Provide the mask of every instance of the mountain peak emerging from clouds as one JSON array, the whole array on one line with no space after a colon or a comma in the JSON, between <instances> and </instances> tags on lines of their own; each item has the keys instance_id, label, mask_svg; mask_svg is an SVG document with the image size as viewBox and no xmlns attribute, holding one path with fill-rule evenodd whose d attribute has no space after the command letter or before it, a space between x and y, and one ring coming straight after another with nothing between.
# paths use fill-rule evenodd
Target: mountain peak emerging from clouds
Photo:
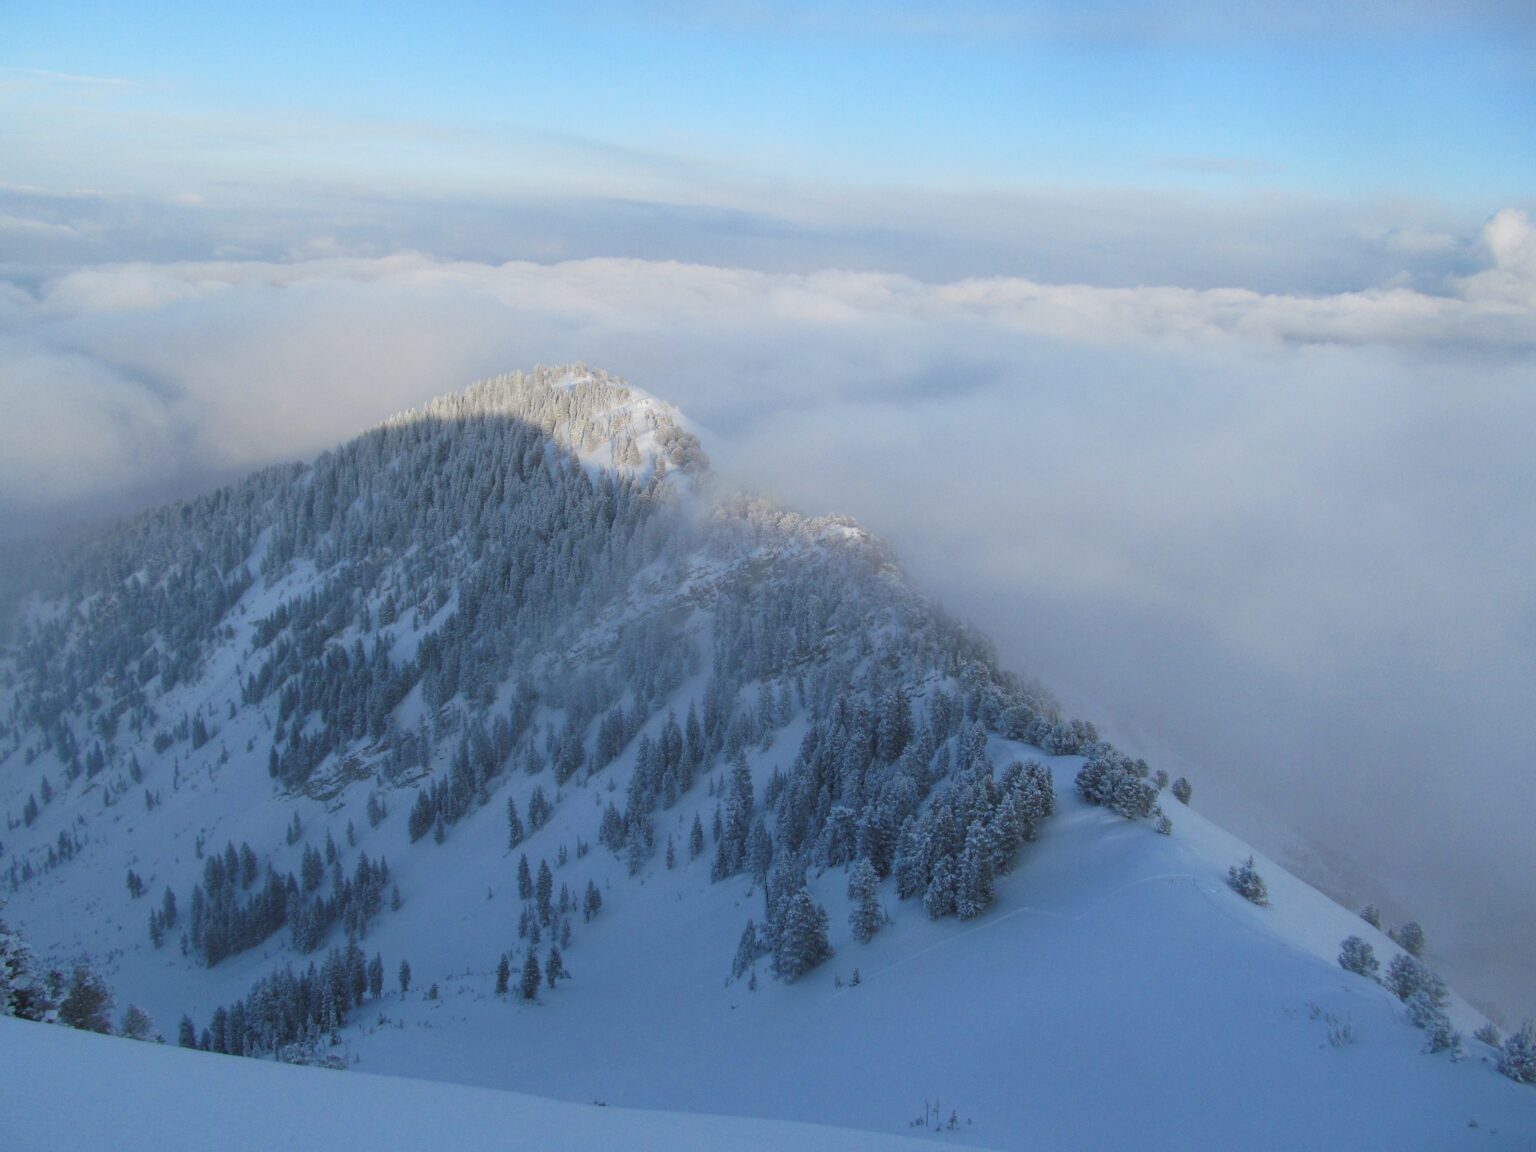
<instances>
[{"instance_id":1,"label":"mountain peak emerging from clouds","mask_svg":"<svg viewBox=\"0 0 1536 1152\"><path fill-rule=\"evenodd\" d=\"M709 472L710 465L695 427L676 407L618 377L579 363L535 367L531 374L519 371L479 381L461 392L439 396L420 408L390 418L384 427L399 427L423 420L458 421L490 417L510 418L536 426L561 448L573 453L585 464L641 480L672 468L691 476Z\"/></svg>"}]
</instances>

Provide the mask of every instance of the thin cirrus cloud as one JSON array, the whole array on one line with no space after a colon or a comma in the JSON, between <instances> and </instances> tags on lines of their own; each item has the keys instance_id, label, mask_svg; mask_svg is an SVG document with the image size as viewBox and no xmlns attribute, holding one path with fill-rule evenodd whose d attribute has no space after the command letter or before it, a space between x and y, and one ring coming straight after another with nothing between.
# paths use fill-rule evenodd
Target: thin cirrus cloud
<instances>
[{"instance_id":1,"label":"thin cirrus cloud","mask_svg":"<svg viewBox=\"0 0 1536 1152\"><path fill-rule=\"evenodd\" d=\"M1536 945L1536 912L1527 889L1536 794L1522 766L1536 733L1527 702L1536 696L1536 466L1528 451L1536 425L1536 230L1522 211L1498 213L1429 284L1384 277L1380 287L1333 292L1061 283L1017 275L932 279L897 271L806 271L617 257L491 264L408 252L269 260L149 260L12 274L0 293L0 504L13 523L97 513L279 459L308 455L428 396L510 367L585 358L670 398L716 434L712 448L727 472L806 508L850 511L893 540L921 583L996 636L1010 665L1042 676L1074 710L1104 719L1118 738L1197 780L1197 800L1352 900L1371 899L1430 924L1439 957L1465 988L1518 1014L1536 1006L1536 989L1514 959ZM1449 233L1425 229L1404 243L1441 259Z\"/></svg>"}]
</instances>

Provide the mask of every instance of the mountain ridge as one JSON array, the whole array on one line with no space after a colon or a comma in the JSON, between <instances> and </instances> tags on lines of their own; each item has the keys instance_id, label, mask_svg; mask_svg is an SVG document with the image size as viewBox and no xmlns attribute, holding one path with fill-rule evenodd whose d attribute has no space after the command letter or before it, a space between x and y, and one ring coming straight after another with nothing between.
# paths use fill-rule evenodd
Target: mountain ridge
<instances>
[{"instance_id":1,"label":"mountain ridge","mask_svg":"<svg viewBox=\"0 0 1536 1152\"><path fill-rule=\"evenodd\" d=\"M25 631L0 664L0 806L13 814L3 857L14 916L55 963L84 950L164 1027L185 1012L201 1030L253 988L330 947L412 960L412 994L370 993L360 1017L326 1026L352 1054L388 1070L486 1082L475 1062L503 1060L507 1042L540 1054L543 1070L518 1073L548 1094L581 1100L610 1019L668 1040L656 1067L637 1051L610 1057L609 1094L633 1104L770 1115L774 1093L798 1084L812 1120L878 1128L906 1123L893 1108L841 1103L803 1080L835 1069L794 1055L820 1013L837 1012L861 957L879 961L860 982L864 1002L881 999L882 972L902 971L888 1014L929 997L971 1023L976 1043L1051 1080L1062 1101L1082 1101L1010 1028L1032 1014L1059 1054L1072 1048L1071 1012L1110 1028L1091 1008L1106 986L1063 979L1028 948L1110 980L1094 953L1110 940L1173 985L1201 1056L1229 1027L1251 1027L1286 1054L1327 1027L1275 1027L1252 1010L1370 1020L1369 1044L1323 1045L1331 1059L1372 1052L1343 1082L1412 1107L1405 1085L1439 1109L1466 1100L1495 1115L1530 1116L1530 1095L1482 1070L1423 1055L1391 995L1330 963L1346 928L1388 953L1394 942L1262 860L1275 905L1262 913L1239 900L1221 876L1247 849L1165 796L1161 781L999 664L987 641L911 591L887 546L843 517L804 517L727 488L674 408L578 364L495 378L391 420L306 465L271 469L195 501L148 513L58 569L53 603L33 598ZM838 1048L892 1081L962 1080L992 1115L961 1140L1020 1144L1036 1116L985 1084L986 1066L952 1042L896 1066L892 1020L855 1013L879 1049ZM1221 971L1178 972L1188 949L1161 939L1158 914L1279 982L1281 998L1243 979L1203 1023L1195 980L1222 981ZM557 940L575 979L538 993L545 1032L493 991L497 956L528 957ZM733 1048L712 1037L734 1017L777 1069L761 1093L718 1072ZM994 941L1068 1002L1051 1008L1010 987L1002 1020L978 1011L1010 970ZM219 1027L218 1049L270 1055L277 1032ZM1157 989L1121 974L1113 1000L1132 1017ZM945 994L939 957L987 978ZM1101 1116L1104 1147L1135 1132L1132 1116ZM522 891L521 859L535 854L550 889ZM1203 1119L1180 1105L1164 1117L1187 1140ZM1255 1129L1217 1109L1239 1146L1257 1146ZM1097 924L1105 903L1121 908L1132 933ZM1466 1031L1484 1020L1454 997L1450 1015ZM698 1091L668 1081L672 1066L691 1067ZM1304 1058L1314 1088L1338 1071ZM1324 1127L1337 1136L1351 1123L1333 1104ZM123 871L140 878L152 899L124 892ZM163 888L180 901L180 918L155 905ZM1415 1130L1387 1120L1373 1106L1381 1136ZM1153 834L1157 814L1173 816L1172 838ZM1133 1075L1143 1107L1166 1107ZM1147 1060L1156 1033L1130 1031Z\"/></svg>"}]
</instances>

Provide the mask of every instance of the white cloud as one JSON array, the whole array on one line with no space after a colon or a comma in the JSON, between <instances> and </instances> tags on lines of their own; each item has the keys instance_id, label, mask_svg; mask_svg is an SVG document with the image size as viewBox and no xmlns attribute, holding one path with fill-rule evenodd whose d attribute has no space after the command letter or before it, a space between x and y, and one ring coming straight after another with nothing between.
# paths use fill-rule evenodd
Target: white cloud
<instances>
[{"instance_id":1,"label":"white cloud","mask_svg":"<svg viewBox=\"0 0 1536 1152\"><path fill-rule=\"evenodd\" d=\"M93 500L124 485L159 479L174 466L174 454L144 452L144 448L174 441L173 418L144 391L95 358L75 352L53 353L0 340L0 407L7 415L0 423L0 492L12 506L24 507L74 502L87 513Z\"/></svg>"},{"instance_id":2,"label":"white cloud","mask_svg":"<svg viewBox=\"0 0 1536 1152\"><path fill-rule=\"evenodd\" d=\"M1460 287L1467 297L1482 304L1506 304L1525 311L1536 307L1536 228L1525 211L1506 209L1496 214L1483 230L1483 242L1493 262L1493 267L1461 280Z\"/></svg>"}]
</instances>

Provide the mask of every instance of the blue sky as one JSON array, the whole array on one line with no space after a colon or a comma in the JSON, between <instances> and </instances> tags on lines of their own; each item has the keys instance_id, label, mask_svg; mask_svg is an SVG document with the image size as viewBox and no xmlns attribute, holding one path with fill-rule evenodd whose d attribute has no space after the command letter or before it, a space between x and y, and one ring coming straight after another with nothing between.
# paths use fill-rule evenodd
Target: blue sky
<instances>
[{"instance_id":1,"label":"blue sky","mask_svg":"<svg viewBox=\"0 0 1536 1152\"><path fill-rule=\"evenodd\" d=\"M458 193L535 189L662 198L733 200L732 188L883 186L974 190L1032 185L1193 189L1322 197L1408 197L1486 213L1530 194L1536 175L1536 34L1517 6L1493 4L1298 5L1280 16L1235 5L1170 5L594 5L573 16L549 5L75 4L19 6L8 13L0 63L0 146L9 182L152 193L207 193L217 179L313 180Z\"/></svg>"}]
</instances>

